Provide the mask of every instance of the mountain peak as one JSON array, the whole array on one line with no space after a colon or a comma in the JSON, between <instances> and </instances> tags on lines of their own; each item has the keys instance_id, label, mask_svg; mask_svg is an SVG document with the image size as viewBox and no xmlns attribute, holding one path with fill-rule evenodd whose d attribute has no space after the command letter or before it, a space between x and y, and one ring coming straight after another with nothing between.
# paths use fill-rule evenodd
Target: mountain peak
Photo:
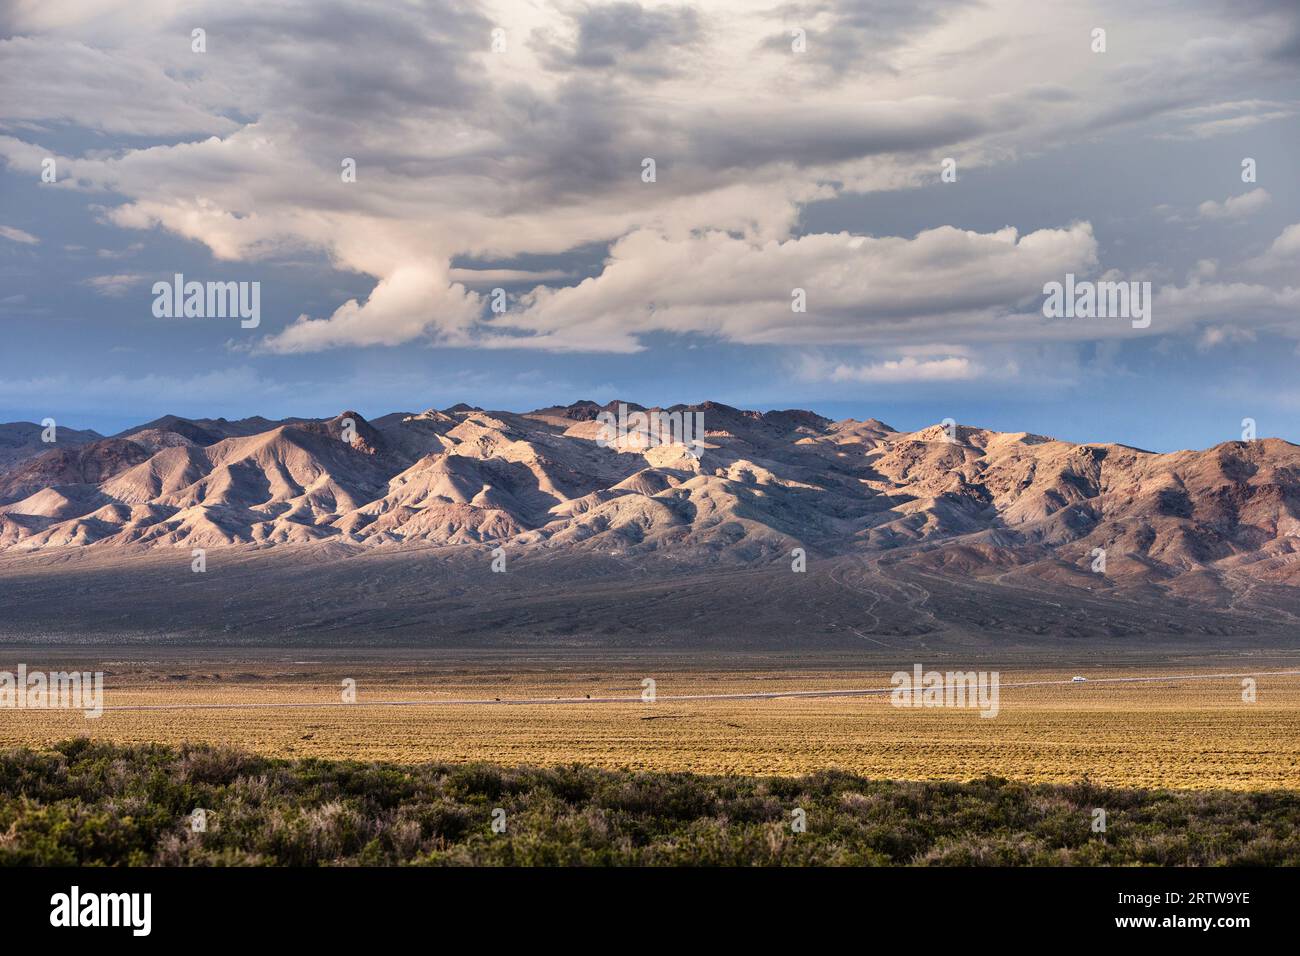
<instances>
[{"instance_id":1,"label":"mountain peak","mask_svg":"<svg viewBox=\"0 0 1300 956\"><path fill-rule=\"evenodd\" d=\"M645 406L584 399L523 414L488 412L463 404L413 415L394 413L371 421L350 408L329 419L189 419L168 415L110 439L61 429L57 447L43 446L0 469L0 550L37 551L70 547L291 546L325 542L353 549L449 546L486 542L573 556L617 554L699 565L774 562L799 545L825 554L890 555L890 565L923 574L1022 575L1033 586L1155 589L1186 599L1229 594L1254 582L1300 584L1300 447L1277 439L1223 443L1211 449L1158 455L1113 444L1073 444L1038 435L940 423L903 434L875 419L832 421L804 408L755 412L712 401L666 409L704 415L704 441L689 452L675 435L610 443L594 419L600 412ZM4 442L30 441L35 425L0 426ZM1108 556L1106 576L1091 576L1089 556L1100 547Z\"/></svg>"}]
</instances>

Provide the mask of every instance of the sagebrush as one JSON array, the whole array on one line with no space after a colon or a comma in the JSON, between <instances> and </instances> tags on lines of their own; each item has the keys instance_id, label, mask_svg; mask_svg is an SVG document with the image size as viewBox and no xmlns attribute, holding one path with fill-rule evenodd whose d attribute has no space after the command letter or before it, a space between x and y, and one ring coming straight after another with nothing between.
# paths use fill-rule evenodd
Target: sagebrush
<instances>
[{"instance_id":1,"label":"sagebrush","mask_svg":"<svg viewBox=\"0 0 1300 956\"><path fill-rule=\"evenodd\" d=\"M832 770L804 777L744 777L600 770L588 767L508 768L479 764L397 764L269 758L219 746L115 746L77 738L47 750L13 749L0 753L0 864L9 865L948 865L1295 865L1300 862L1300 793L1107 789L1084 781L1071 785L1033 785L989 777L964 783L873 780ZM193 832L190 815L200 807L207 813L207 832ZM1094 809L1106 810L1106 832L1093 832ZM495 810L504 811L504 833L492 832ZM804 812L806 832L792 830L796 809Z\"/></svg>"}]
</instances>

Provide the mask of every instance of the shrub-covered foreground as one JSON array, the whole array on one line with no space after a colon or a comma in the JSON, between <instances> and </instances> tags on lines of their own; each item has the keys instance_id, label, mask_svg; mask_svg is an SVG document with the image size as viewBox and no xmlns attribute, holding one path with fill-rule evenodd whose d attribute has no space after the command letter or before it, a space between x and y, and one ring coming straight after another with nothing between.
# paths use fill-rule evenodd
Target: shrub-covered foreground
<instances>
[{"instance_id":1,"label":"shrub-covered foreground","mask_svg":"<svg viewBox=\"0 0 1300 956\"><path fill-rule=\"evenodd\" d=\"M555 865L583 864L888 865L1300 864L1300 793L1138 791L1076 785L1028 785L991 777L966 783L877 781L833 771L800 778L721 777L600 770L578 766L545 769L443 764L403 765L266 758L221 747L110 746L80 739L43 751L20 749L0 753L0 865L458 864ZM207 832L194 832L191 814L206 810ZM1106 831L1093 832L1094 809L1106 810ZM806 832L792 832L797 808L805 812ZM492 820L503 809L505 832L493 833Z\"/></svg>"}]
</instances>

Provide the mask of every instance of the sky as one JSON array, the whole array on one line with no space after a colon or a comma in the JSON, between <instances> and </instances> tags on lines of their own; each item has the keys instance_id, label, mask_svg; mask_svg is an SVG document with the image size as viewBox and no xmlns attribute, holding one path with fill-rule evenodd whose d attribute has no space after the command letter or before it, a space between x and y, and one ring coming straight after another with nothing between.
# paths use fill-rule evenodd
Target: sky
<instances>
[{"instance_id":1,"label":"sky","mask_svg":"<svg viewBox=\"0 0 1300 956\"><path fill-rule=\"evenodd\" d=\"M750 409L806 407L833 418L876 418L908 431L942 421L1168 451L1240 439L1247 418L1260 434L1300 442L1300 6L1293 1L922 0L655 3L530 0L133 2L9 0L0 18L0 421L44 419L108 434L167 413L198 417L377 415L464 403L517 411L582 399L660 404L713 400ZM1046 284L1076 281L1151 283L1151 319L1044 315ZM154 283L258 283L257 327L225 315L159 316Z\"/></svg>"}]
</instances>

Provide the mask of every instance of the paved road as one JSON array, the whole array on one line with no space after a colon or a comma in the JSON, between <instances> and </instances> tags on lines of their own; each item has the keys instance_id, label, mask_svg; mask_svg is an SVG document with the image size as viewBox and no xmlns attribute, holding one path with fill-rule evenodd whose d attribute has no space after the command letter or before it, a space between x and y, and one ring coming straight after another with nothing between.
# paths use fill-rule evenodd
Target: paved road
<instances>
[{"instance_id":1,"label":"paved road","mask_svg":"<svg viewBox=\"0 0 1300 956\"><path fill-rule=\"evenodd\" d=\"M104 711L198 710L222 710L348 707L423 707L457 705L521 705L642 703L642 698L638 696L616 697L487 698L483 699L357 700L354 704L340 701L131 705L105 706ZM761 692L683 695L657 695L656 703L675 702L765 700L789 698L829 698L889 695L896 689L892 686L880 688L769 691ZM1277 676L1300 676L1300 670L1284 671L1173 675L1133 677L1092 678L1077 684L1070 679L1011 682L999 682L999 689L1040 686L1071 685L1082 687L1127 683L1170 682L1176 681L1255 678Z\"/></svg>"}]
</instances>

